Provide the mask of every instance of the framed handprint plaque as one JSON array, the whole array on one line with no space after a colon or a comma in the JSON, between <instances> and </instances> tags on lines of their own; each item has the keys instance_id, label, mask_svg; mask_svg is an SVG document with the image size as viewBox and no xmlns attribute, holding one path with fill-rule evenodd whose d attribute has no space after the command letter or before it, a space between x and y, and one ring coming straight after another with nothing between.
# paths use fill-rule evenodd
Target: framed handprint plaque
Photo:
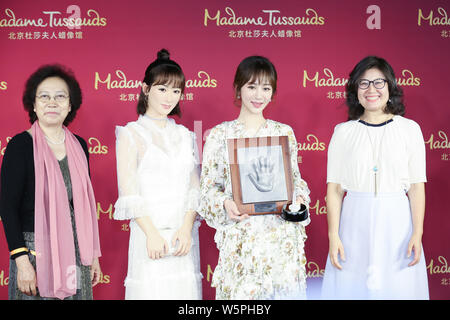
<instances>
[{"instance_id":1,"label":"framed handprint plaque","mask_svg":"<svg viewBox=\"0 0 450 320\"><path fill-rule=\"evenodd\" d=\"M233 199L237 205L240 212L250 214L280 214L284 205L292 200L292 192L293 188L289 146L287 136L272 136L268 137L227 139L232 187Z\"/></svg>"}]
</instances>

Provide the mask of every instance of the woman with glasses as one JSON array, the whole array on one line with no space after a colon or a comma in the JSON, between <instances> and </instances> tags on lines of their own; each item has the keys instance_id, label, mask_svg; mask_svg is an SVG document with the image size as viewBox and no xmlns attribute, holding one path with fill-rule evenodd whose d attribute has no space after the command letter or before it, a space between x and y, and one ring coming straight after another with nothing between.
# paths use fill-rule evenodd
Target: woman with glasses
<instances>
[{"instance_id":1,"label":"woman with glasses","mask_svg":"<svg viewBox=\"0 0 450 320\"><path fill-rule=\"evenodd\" d=\"M4 155L1 169L0 212L10 252L9 299L35 300L40 299L93 299L92 288L99 282L101 272L98 258L101 254L100 249L95 199L89 175L88 148L85 140L69 131L66 126L74 119L82 101L81 89L72 72L59 65L46 65L38 69L27 80L23 96L23 104L29 115L31 128L16 135L9 142Z\"/></svg>"},{"instance_id":2,"label":"woman with glasses","mask_svg":"<svg viewBox=\"0 0 450 320\"><path fill-rule=\"evenodd\" d=\"M382 58L370 56L360 61L351 72L346 88L349 121L337 125L329 144L327 171L327 208L329 251L322 288L322 297L326 299L429 299L425 260L422 248L422 238L425 209L425 192L424 185L426 181L425 146L421 130L418 124L412 120L403 117L405 110L402 90L398 87L392 67Z\"/></svg>"}]
</instances>

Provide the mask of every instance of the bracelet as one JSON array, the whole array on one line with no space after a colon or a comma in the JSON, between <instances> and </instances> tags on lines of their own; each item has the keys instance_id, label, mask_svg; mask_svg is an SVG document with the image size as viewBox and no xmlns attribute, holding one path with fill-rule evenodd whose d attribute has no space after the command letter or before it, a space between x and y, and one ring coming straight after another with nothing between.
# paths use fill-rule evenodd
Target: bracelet
<instances>
[{"instance_id":1,"label":"bracelet","mask_svg":"<svg viewBox=\"0 0 450 320\"><path fill-rule=\"evenodd\" d=\"M21 252L27 252L29 251L28 248L24 247L20 248L19 248L11 251L10 254L11 256Z\"/></svg>"},{"instance_id":2,"label":"bracelet","mask_svg":"<svg viewBox=\"0 0 450 320\"><path fill-rule=\"evenodd\" d=\"M34 255L36 256L36 254L34 250L29 250L29 249L25 247L22 247L11 251L10 254L10 256L14 255L21 252L29 252Z\"/></svg>"}]
</instances>

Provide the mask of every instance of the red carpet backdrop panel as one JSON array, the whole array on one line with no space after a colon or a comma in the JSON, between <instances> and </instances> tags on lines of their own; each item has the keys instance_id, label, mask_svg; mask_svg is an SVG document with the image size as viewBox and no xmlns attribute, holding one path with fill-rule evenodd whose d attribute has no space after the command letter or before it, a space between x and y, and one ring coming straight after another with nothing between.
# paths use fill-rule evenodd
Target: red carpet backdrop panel
<instances>
[{"instance_id":1,"label":"red carpet backdrop panel","mask_svg":"<svg viewBox=\"0 0 450 320\"><path fill-rule=\"evenodd\" d=\"M174 119L196 133L200 152L210 128L224 121L235 119L240 111L234 104L232 82L237 65L247 55L264 55L274 63L278 72L278 90L273 102L266 110L266 117L288 124L294 129L299 145L298 160L301 173L311 189L310 213L312 222L306 229L308 237L306 242L308 298L318 298L328 252L326 196L326 172L328 144L336 124L347 120L345 85L350 72L357 62L367 55L376 55L385 58L393 67L405 97L406 116L420 124L425 141L427 166L426 207L423 241L431 299L450 299L450 196L450 123L449 57L450 53L450 4L447 0L370 1L366 0L236 1L201 0L195 1L86 1L5 1L0 6L0 163L10 137L29 128L28 116L22 106L22 95L27 77L43 64L60 63L73 70L83 90L83 104L70 128L89 143L91 176L96 197L102 253L100 260L103 274L100 284L94 288L94 299L124 299L124 284L127 268L129 230L128 221L117 221L113 219L117 190L115 147L115 127L137 119L136 106L145 69L161 48L169 49L172 58L181 65L187 78L186 87L181 103L182 117ZM203 222L200 228L201 268L203 275L203 299L215 299L215 290L211 286L211 280L218 257L213 230ZM2 227L0 233L0 299L7 299L9 276L9 252Z\"/></svg>"}]
</instances>

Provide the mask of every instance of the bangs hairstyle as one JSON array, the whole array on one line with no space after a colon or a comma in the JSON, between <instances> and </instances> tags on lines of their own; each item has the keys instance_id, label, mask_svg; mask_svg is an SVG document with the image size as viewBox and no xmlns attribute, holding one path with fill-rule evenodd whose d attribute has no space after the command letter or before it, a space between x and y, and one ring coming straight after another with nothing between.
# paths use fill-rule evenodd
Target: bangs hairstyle
<instances>
[{"instance_id":1,"label":"bangs hairstyle","mask_svg":"<svg viewBox=\"0 0 450 320\"><path fill-rule=\"evenodd\" d=\"M185 78L184 74L179 72L180 70L173 66L169 65L159 66L155 68L162 69L166 69L160 71L156 70L154 79L151 85L170 85L175 88L180 88L182 92L184 92L185 86Z\"/></svg>"},{"instance_id":2,"label":"bangs hairstyle","mask_svg":"<svg viewBox=\"0 0 450 320\"><path fill-rule=\"evenodd\" d=\"M268 81L272 88L272 97L275 95L277 87L277 74L276 70L274 66L267 58L260 56L251 56L244 59L239 65L236 72L233 84L235 92L235 99L238 100L240 99L240 93L241 89L246 83L250 82L252 83L258 80L261 82L264 81Z\"/></svg>"},{"instance_id":3,"label":"bangs hairstyle","mask_svg":"<svg viewBox=\"0 0 450 320\"><path fill-rule=\"evenodd\" d=\"M185 85L185 76L180 66L174 61L169 59L169 54L167 50L163 49L158 52L158 58L152 63L147 68L143 82L147 84L150 87L156 85L170 85L176 88L180 88L182 93L184 93ZM140 115L144 115L148 109L147 92L143 92L143 87L141 87L141 92L138 100L137 109L137 113ZM176 115L181 117L181 111L179 101L174 109L168 115Z\"/></svg>"},{"instance_id":4,"label":"bangs hairstyle","mask_svg":"<svg viewBox=\"0 0 450 320\"><path fill-rule=\"evenodd\" d=\"M386 78L389 92L389 98L384 112L388 114L399 115L403 116L405 113L405 107L403 103L403 90L398 86L393 69L389 63L385 59L374 56L368 56L361 60L353 69L349 76L349 80L346 85L346 101L348 108L348 120L356 120L364 113L365 109L359 102L358 97L358 82L366 71L374 68L380 70Z\"/></svg>"}]
</instances>

